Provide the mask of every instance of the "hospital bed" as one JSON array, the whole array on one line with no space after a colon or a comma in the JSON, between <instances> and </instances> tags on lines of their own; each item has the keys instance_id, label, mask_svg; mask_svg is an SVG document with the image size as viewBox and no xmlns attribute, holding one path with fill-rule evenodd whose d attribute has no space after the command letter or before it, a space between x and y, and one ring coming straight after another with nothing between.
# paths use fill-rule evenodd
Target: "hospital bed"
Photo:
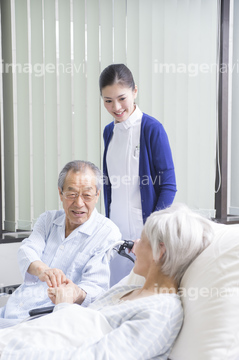
<instances>
[{"instance_id":1,"label":"hospital bed","mask_svg":"<svg viewBox=\"0 0 239 360\"><path fill-rule=\"evenodd\" d=\"M239 360L239 225L225 225L214 223L215 235L213 241L209 247L203 251L200 255L190 266L185 273L182 279L179 290L181 297L184 310L184 322L182 328L170 354L170 360ZM145 280L132 272L123 282L140 284Z\"/></svg>"},{"instance_id":2,"label":"hospital bed","mask_svg":"<svg viewBox=\"0 0 239 360\"><path fill-rule=\"evenodd\" d=\"M214 223L215 236L211 244L190 266L185 273L182 279L179 290L181 297L184 310L184 324L174 345L170 355L170 360L239 360L239 226L235 225L225 225ZM120 282L130 284L143 284L144 278L132 273Z\"/></svg>"}]
</instances>

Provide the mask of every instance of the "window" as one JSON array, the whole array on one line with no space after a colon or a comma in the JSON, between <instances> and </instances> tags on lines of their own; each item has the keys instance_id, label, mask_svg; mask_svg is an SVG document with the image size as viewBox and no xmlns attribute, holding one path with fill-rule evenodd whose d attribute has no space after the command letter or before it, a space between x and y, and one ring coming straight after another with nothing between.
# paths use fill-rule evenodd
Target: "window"
<instances>
[{"instance_id":1,"label":"window","mask_svg":"<svg viewBox=\"0 0 239 360\"><path fill-rule=\"evenodd\" d=\"M57 176L62 167L70 160L81 159L92 161L101 168L103 149L102 133L105 125L112 120L101 102L98 87L98 75L109 63L125 62L132 71L139 90L137 101L141 110L157 118L164 126L169 137L176 169L178 192L175 201L183 202L208 214L214 215L215 162L217 110L216 112L217 84L218 3L214 0L173 1L143 0L12 0L1 2L2 75L1 122L2 144L2 218L4 231L30 230L41 212L60 207L57 189ZM98 210L104 211L102 200Z\"/></svg>"}]
</instances>

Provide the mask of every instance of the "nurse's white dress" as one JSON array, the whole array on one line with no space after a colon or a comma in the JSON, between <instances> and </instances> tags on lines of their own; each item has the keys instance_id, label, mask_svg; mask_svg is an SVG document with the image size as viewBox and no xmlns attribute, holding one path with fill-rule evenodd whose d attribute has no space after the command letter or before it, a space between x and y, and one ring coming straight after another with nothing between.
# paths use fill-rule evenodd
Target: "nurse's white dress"
<instances>
[{"instance_id":1,"label":"nurse's white dress","mask_svg":"<svg viewBox=\"0 0 239 360\"><path fill-rule=\"evenodd\" d=\"M108 172L111 184L111 192L110 219L118 226L122 234L123 240L134 240L140 237L143 225L140 190L139 185L139 165L140 143L140 136L141 122L143 114L136 104L135 110L128 119L120 123L115 123L113 135L108 148L106 159ZM121 256L116 256L111 262L111 286L115 284L130 272L133 267L133 262Z\"/></svg>"}]
</instances>

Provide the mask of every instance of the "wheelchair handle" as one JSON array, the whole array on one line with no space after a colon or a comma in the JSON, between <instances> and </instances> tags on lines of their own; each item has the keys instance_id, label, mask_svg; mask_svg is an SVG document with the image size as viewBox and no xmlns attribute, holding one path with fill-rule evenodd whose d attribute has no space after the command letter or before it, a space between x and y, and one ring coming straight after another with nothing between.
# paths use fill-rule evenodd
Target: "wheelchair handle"
<instances>
[{"instance_id":1,"label":"wheelchair handle","mask_svg":"<svg viewBox=\"0 0 239 360\"><path fill-rule=\"evenodd\" d=\"M116 243L109 249L107 253L107 258L109 262L110 260L112 250L114 250L118 252L118 254L122 256L127 258L133 262L134 262L133 258L126 253L125 250L128 249L132 249L134 245L134 242L130 240L121 240ZM118 249L115 247L119 245L120 245L119 249Z\"/></svg>"}]
</instances>

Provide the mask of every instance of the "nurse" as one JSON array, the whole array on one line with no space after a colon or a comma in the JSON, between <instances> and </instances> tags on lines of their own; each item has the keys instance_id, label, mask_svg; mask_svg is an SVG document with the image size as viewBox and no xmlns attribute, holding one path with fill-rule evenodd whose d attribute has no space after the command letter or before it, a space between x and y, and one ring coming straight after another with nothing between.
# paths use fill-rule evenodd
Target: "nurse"
<instances>
[{"instance_id":1,"label":"nurse","mask_svg":"<svg viewBox=\"0 0 239 360\"><path fill-rule=\"evenodd\" d=\"M124 64L112 64L105 68L101 74L99 80L100 92L106 109L115 119L105 127L103 136L105 148L103 159L104 185L104 199L106 215L120 228L123 240L133 240L139 238L144 224L148 216L153 212L170 206L174 199L176 191L176 183L173 159L167 135L161 123L152 117L142 112L135 103L138 90L131 72ZM111 287L130 272L133 266L132 261L117 255L111 263Z\"/></svg>"}]
</instances>

